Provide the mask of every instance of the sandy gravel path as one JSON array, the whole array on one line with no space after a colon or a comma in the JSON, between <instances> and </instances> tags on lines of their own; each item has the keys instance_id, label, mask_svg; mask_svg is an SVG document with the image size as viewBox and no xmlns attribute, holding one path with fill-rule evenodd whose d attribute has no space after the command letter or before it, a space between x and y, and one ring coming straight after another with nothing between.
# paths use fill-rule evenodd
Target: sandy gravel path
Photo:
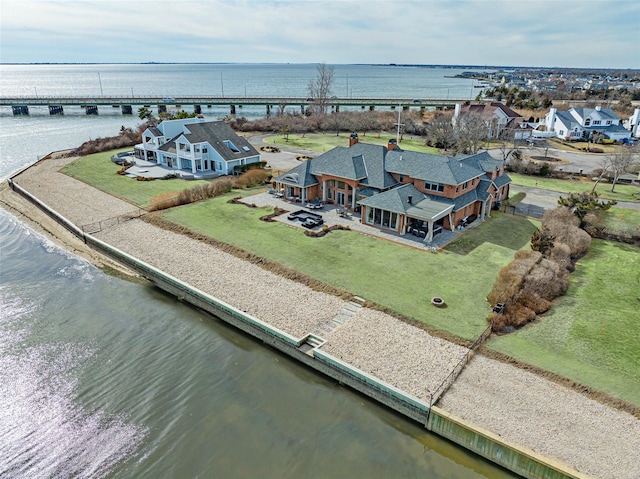
<instances>
[{"instance_id":1,"label":"sandy gravel path","mask_svg":"<svg viewBox=\"0 0 640 479\"><path fill-rule=\"evenodd\" d=\"M603 405L545 379L501 362L478 356L467 367L440 403L445 410L499 434L506 439L557 459L587 474L604 479L640 479L640 421L629 414ZM205 244L155 227L139 220L132 220L102 231L101 237L115 246L295 336L311 332L338 314L348 302L280 277ZM422 399L437 386L464 352L463 348L434 337L384 314L364 308L343 324L324 335L329 342L323 347L326 351ZM136 207L56 172L68 159L45 160L22 174L16 181L73 222L84 224L130 213ZM3 201L16 204L19 210L30 209L28 217L35 221L46 217L30 204L16 200L15 194L5 190L2 195Z\"/></svg>"}]
</instances>

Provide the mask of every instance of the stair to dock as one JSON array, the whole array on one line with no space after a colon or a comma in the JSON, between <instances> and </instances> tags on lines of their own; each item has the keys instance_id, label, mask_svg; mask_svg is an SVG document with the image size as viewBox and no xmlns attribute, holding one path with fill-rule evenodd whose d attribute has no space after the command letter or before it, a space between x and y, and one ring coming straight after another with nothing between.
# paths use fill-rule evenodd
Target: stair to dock
<instances>
[{"instance_id":1,"label":"stair to dock","mask_svg":"<svg viewBox=\"0 0 640 479\"><path fill-rule=\"evenodd\" d=\"M320 325L312 333L321 337L333 331L353 317L362 309L362 304L358 301L353 300L346 303L336 315ZM356 297L353 299L362 300Z\"/></svg>"}]
</instances>

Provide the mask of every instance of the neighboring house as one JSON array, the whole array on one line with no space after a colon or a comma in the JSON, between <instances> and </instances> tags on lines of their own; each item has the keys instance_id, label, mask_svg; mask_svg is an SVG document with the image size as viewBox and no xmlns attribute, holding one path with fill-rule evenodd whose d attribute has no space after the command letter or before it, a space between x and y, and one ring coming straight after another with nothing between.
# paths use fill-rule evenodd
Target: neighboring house
<instances>
[{"instance_id":1,"label":"neighboring house","mask_svg":"<svg viewBox=\"0 0 640 479\"><path fill-rule=\"evenodd\" d=\"M555 108L551 108L545 117L545 124L548 131L553 131L556 137L568 140L585 140L589 138L591 134L601 134L610 139L615 140L630 139L630 131L624 128L619 117L615 114L611 108L603 108L598 106L594 108L572 108L569 110L558 110Z\"/></svg>"},{"instance_id":2,"label":"neighboring house","mask_svg":"<svg viewBox=\"0 0 640 479\"><path fill-rule=\"evenodd\" d=\"M484 121L487 126L487 138L499 138L506 132L512 132L517 135L516 139L525 139L530 137L532 129L520 125L525 124L523 116L499 102L491 102L486 104L472 104L466 105L456 104L453 119L454 125L459 115L467 113L474 113L479 115Z\"/></svg>"},{"instance_id":3,"label":"neighboring house","mask_svg":"<svg viewBox=\"0 0 640 479\"><path fill-rule=\"evenodd\" d=\"M260 162L260 154L246 139L238 135L224 121L213 121L207 122L200 118L190 118L181 120L165 120L156 127L146 129L142 135L142 143L135 146L136 156L141 158L156 162L169 168L206 176L213 176L233 174L236 166Z\"/></svg>"},{"instance_id":4,"label":"neighboring house","mask_svg":"<svg viewBox=\"0 0 640 479\"><path fill-rule=\"evenodd\" d=\"M352 133L349 147L337 147L311 160L305 162L273 180L276 189L284 192L286 198L306 201L319 201L361 212L361 223L406 235L413 228L421 228L426 241L432 241L433 235L444 229L452 230L461 223L464 218L475 215L482 220L489 217L492 206L507 198L511 179L504 173L504 162L494 159L487 153L451 157L401 150L394 140L390 140L387 147L358 142L358 136Z\"/></svg>"},{"instance_id":5,"label":"neighboring house","mask_svg":"<svg viewBox=\"0 0 640 479\"><path fill-rule=\"evenodd\" d=\"M633 115L629 117L628 124L628 128L630 132L631 137L636 138L640 138L640 108L636 108Z\"/></svg>"}]
</instances>

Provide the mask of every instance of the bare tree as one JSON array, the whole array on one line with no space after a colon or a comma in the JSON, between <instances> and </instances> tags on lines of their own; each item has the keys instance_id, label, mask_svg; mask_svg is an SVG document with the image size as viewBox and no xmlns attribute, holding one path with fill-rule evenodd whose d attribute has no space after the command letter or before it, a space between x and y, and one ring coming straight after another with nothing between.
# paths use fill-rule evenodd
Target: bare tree
<instances>
[{"instance_id":1,"label":"bare tree","mask_svg":"<svg viewBox=\"0 0 640 479\"><path fill-rule=\"evenodd\" d=\"M453 146L456 141L455 131L452 122L452 115L440 112L436 112L431 123L429 123L426 129L427 140L429 143L437 148L442 148L446 150Z\"/></svg>"},{"instance_id":2,"label":"bare tree","mask_svg":"<svg viewBox=\"0 0 640 479\"><path fill-rule=\"evenodd\" d=\"M326 114L329 99L334 78L334 68L326 65L325 63L322 63L317 66L317 74L315 79L309 81L308 87L309 97L314 101L313 108L314 112L322 115Z\"/></svg>"},{"instance_id":3,"label":"bare tree","mask_svg":"<svg viewBox=\"0 0 640 479\"><path fill-rule=\"evenodd\" d=\"M487 136L487 127L485 122L481 115L475 112L466 112L459 115L454 127L456 134L458 145L458 150L467 152L471 154L477 153L480 144Z\"/></svg>"},{"instance_id":4,"label":"bare tree","mask_svg":"<svg viewBox=\"0 0 640 479\"><path fill-rule=\"evenodd\" d=\"M517 150L517 145L515 139L515 133L513 130L503 129L497 137L500 143L499 150L501 152L502 160L507 161L510 156Z\"/></svg>"},{"instance_id":5,"label":"bare tree","mask_svg":"<svg viewBox=\"0 0 640 479\"><path fill-rule=\"evenodd\" d=\"M601 161L602 171L592 190L594 191L601 179L608 173L612 176L612 186L611 191L614 192L615 187L620 175L628 171L636 164L640 161L640 152L638 146L624 146L605 158Z\"/></svg>"}]
</instances>

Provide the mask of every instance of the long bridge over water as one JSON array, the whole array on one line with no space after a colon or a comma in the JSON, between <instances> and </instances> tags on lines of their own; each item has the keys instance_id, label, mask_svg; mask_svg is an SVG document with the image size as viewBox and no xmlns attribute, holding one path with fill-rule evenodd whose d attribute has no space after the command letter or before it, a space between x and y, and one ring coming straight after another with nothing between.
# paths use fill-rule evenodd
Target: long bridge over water
<instances>
[{"instance_id":1,"label":"long bridge over water","mask_svg":"<svg viewBox=\"0 0 640 479\"><path fill-rule=\"evenodd\" d=\"M29 107L47 107L51 115L63 114L65 107L82 107L88 115L99 114L99 108L120 108L123 114L134 114L133 107L157 108L158 112L166 112L168 107L183 107L188 105L192 107L196 113L201 113L203 107L208 108L215 106L228 106L230 114L236 114L236 109L245 106L263 106L268 116L274 108L299 107L303 114L308 107L315 105L314 99L301 97L233 97L211 96L167 97L126 97L122 96L76 97L43 97L39 96L25 97L0 97L0 107L10 107L14 115L29 115ZM377 107L402 108L406 110L412 107L423 109L428 107L443 108L453 108L456 103L463 103L469 99L415 98L331 98L326 100L326 104L334 111L339 111L341 106L373 110Z\"/></svg>"}]
</instances>

